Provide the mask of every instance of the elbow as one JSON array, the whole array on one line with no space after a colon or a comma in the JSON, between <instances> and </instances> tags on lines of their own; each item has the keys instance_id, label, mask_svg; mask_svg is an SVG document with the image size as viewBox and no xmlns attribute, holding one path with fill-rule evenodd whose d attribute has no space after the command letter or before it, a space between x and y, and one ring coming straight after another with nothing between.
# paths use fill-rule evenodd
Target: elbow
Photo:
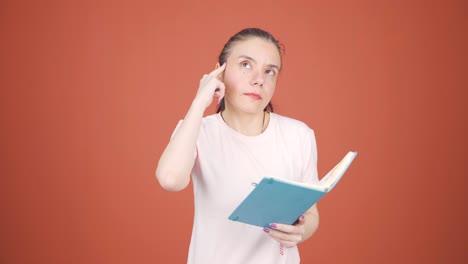
<instances>
[{"instance_id":1,"label":"elbow","mask_svg":"<svg viewBox=\"0 0 468 264\"><path fill-rule=\"evenodd\" d=\"M189 182L189 177L178 177L178 175L174 175L174 173L166 172L161 172L157 170L156 173L156 178L158 179L159 183L163 189L168 190L166 191L176 192L180 191L186 188Z\"/></svg>"}]
</instances>

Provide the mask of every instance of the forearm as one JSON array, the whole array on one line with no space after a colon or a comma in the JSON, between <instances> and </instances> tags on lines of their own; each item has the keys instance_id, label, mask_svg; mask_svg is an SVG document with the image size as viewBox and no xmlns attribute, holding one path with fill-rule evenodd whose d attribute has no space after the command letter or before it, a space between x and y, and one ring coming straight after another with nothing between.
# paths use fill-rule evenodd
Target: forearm
<instances>
[{"instance_id":1,"label":"forearm","mask_svg":"<svg viewBox=\"0 0 468 264\"><path fill-rule=\"evenodd\" d=\"M195 160L196 144L205 108L200 104L195 101L192 104L180 126L174 134L161 156L156 171L156 177L163 188L170 191L179 191L185 188L188 184L190 180L190 174Z\"/></svg>"},{"instance_id":2,"label":"forearm","mask_svg":"<svg viewBox=\"0 0 468 264\"><path fill-rule=\"evenodd\" d=\"M314 206L313 206L304 213L305 222L305 229L302 241L304 241L311 237L316 231L318 229L319 223L319 215L316 203Z\"/></svg>"},{"instance_id":3,"label":"forearm","mask_svg":"<svg viewBox=\"0 0 468 264\"><path fill-rule=\"evenodd\" d=\"M205 74L200 81L200 85L194 100L182 123L173 136L160 158L156 171L156 176L163 188L170 191L178 191L184 189L188 184L190 180L190 175L195 161L196 145L203 116L205 110L212 102L214 96L220 98L224 97L225 85L218 77L226 68L226 62L220 67L207 74Z\"/></svg>"}]
</instances>

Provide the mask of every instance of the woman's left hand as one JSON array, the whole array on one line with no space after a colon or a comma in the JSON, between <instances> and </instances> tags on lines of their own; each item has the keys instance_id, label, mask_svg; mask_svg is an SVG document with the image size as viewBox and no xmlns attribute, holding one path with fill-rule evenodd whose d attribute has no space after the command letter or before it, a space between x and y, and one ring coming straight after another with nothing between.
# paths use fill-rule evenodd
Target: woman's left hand
<instances>
[{"instance_id":1,"label":"woman's left hand","mask_svg":"<svg viewBox=\"0 0 468 264\"><path fill-rule=\"evenodd\" d=\"M277 241L287 247L293 247L305 240L306 226L306 220L303 214L299 218L295 224L291 225L272 223L274 224L270 224L270 228L263 228L264 232Z\"/></svg>"}]
</instances>

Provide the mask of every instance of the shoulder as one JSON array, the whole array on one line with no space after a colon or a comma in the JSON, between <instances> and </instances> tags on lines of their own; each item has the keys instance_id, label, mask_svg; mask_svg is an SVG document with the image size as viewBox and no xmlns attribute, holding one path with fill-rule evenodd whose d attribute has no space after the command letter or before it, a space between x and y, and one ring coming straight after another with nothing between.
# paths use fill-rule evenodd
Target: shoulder
<instances>
[{"instance_id":1,"label":"shoulder","mask_svg":"<svg viewBox=\"0 0 468 264\"><path fill-rule=\"evenodd\" d=\"M202 118L201 126L201 130L208 129L208 130L211 129L218 128L219 126L219 114L212 114ZM185 120L181 119L178 123L174 132L173 133L178 129L183 122Z\"/></svg>"},{"instance_id":2,"label":"shoulder","mask_svg":"<svg viewBox=\"0 0 468 264\"><path fill-rule=\"evenodd\" d=\"M207 128L220 126L219 125L219 114L213 114L206 116L202 118L202 122L201 124L203 128Z\"/></svg>"},{"instance_id":3,"label":"shoulder","mask_svg":"<svg viewBox=\"0 0 468 264\"><path fill-rule=\"evenodd\" d=\"M216 136L222 133L223 129L223 124L220 115L216 113L217 114L213 114L203 117L202 120L201 124L199 138L200 136L211 137Z\"/></svg>"},{"instance_id":4,"label":"shoulder","mask_svg":"<svg viewBox=\"0 0 468 264\"><path fill-rule=\"evenodd\" d=\"M304 147L311 145L315 145L315 134L314 130L305 123L296 119L272 113L272 120L274 120L275 125L273 126L275 131L275 135L285 139L289 144L298 144Z\"/></svg>"},{"instance_id":5,"label":"shoulder","mask_svg":"<svg viewBox=\"0 0 468 264\"><path fill-rule=\"evenodd\" d=\"M301 133L308 133L312 132L313 134L313 130L305 123L299 120L274 113L271 113L271 117L274 119L276 124L278 128L282 130L295 131Z\"/></svg>"}]
</instances>

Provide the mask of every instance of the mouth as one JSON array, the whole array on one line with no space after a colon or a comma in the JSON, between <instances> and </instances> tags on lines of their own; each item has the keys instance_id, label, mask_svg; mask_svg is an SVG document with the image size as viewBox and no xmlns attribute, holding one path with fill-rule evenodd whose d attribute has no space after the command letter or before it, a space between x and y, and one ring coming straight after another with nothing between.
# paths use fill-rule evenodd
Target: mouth
<instances>
[{"instance_id":1,"label":"mouth","mask_svg":"<svg viewBox=\"0 0 468 264\"><path fill-rule=\"evenodd\" d=\"M253 99L257 100L261 100L262 98L259 94L253 93L245 93L243 94Z\"/></svg>"}]
</instances>

